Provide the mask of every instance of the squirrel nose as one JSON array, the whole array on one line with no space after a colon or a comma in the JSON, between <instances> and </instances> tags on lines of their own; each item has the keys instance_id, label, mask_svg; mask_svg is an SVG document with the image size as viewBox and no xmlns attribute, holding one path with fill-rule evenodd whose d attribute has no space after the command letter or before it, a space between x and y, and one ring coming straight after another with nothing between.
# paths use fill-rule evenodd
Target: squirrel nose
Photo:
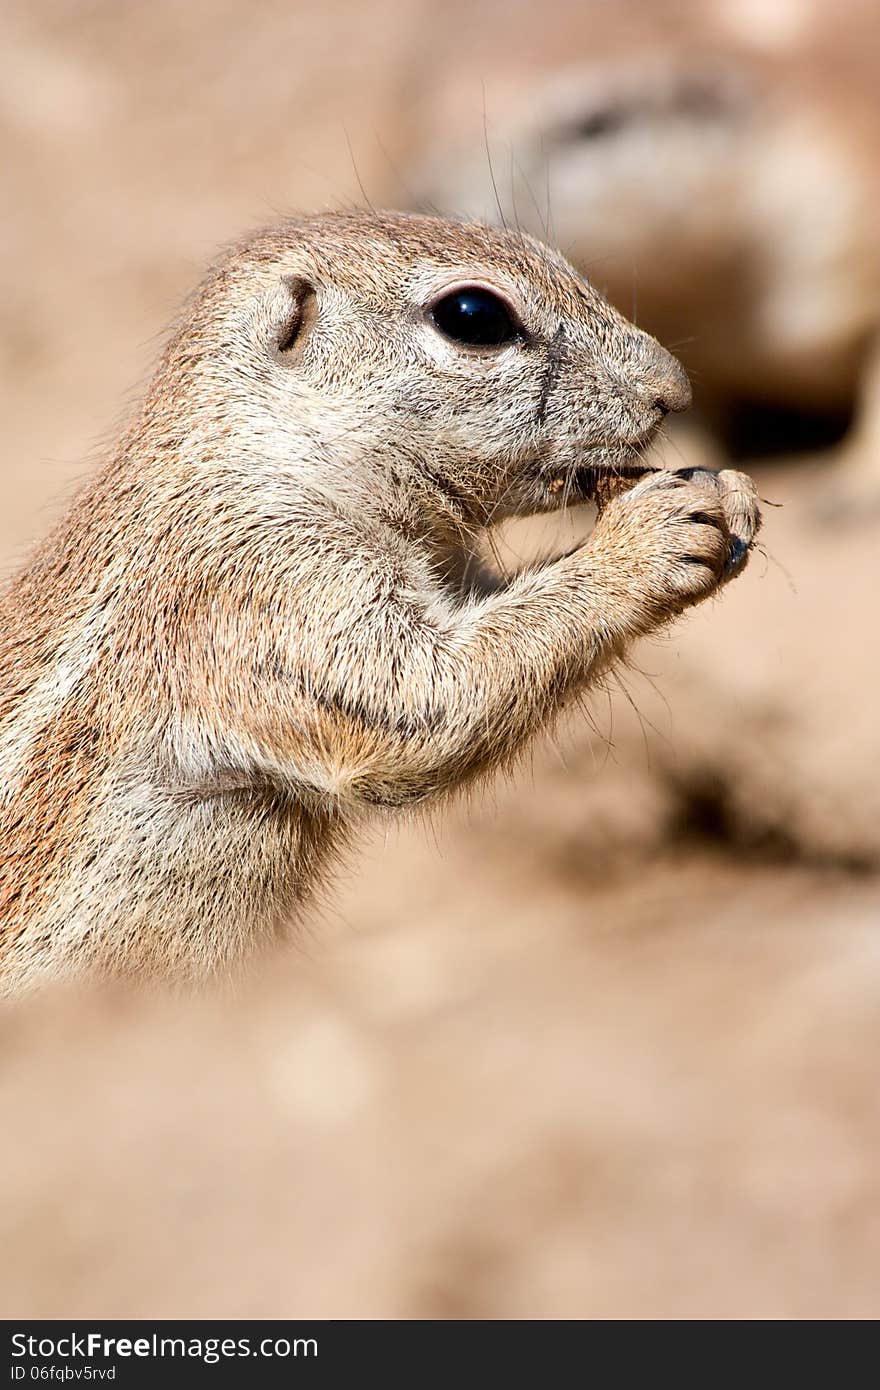
<instances>
[{"instance_id":1,"label":"squirrel nose","mask_svg":"<svg viewBox=\"0 0 880 1390\"><path fill-rule=\"evenodd\" d=\"M647 405L656 409L663 415L688 409L692 401L692 390L687 374L679 361L658 343L646 336L640 363L639 380L634 385L639 399Z\"/></svg>"},{"instance_id":2,"label":"squirrel nose","mask_svg":"<svg viewBox=\"0 0 880 1390\"><path fill-rule=\"evenodd\" d=\"M658 375L653 403L663 414L686 411L692 403L692 391L689 379L683 367L672 355L667 353L668 367L663 373Z\"/></svg>"}]
</instances>

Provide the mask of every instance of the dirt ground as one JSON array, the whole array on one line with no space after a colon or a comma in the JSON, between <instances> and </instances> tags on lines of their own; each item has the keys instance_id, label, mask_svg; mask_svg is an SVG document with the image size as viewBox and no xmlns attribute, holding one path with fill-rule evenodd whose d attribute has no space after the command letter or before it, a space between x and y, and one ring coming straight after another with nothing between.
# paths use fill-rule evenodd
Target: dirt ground
<instances>
[{"instance_id":1,"label":"dirt ground","mask_svg":"<svg viewBox=\"0 0 880 1390\"><path fill-rule=\"evenodd\" d=\"M837 459L815 455L754 468L767 505L761 551L731 590L634 654L631 666L509 780L425 821L377 826L314 913L298 946L248 982L199 1000L58 992L0 1016L0 1247L0 1311L4 1316L723 1317L873 1317L880 1313L877 1050L880 1043L880 818L876 565L880 511L827 519ZM155 354L158 335L217 244L278 211L364 199L405 201L398 172L425 133L420 86L443 83L425 53L433 6L412 0L335 1L332 10L286 4L188 6L9 0L0 50L2 448L0 554L9 566L44 529L105 445ZM691 428L675 444L693 462L707 457L705 440ZM536 542L534 527L507 536L511 555ZM555 533L567 540L590 519L576 514Z\"/></svg>"}]
</instances>

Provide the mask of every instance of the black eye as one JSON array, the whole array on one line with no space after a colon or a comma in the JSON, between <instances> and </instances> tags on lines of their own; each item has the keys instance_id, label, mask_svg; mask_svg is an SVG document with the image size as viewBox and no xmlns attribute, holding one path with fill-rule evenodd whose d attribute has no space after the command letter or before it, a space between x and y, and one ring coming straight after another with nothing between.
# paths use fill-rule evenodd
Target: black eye
<instances>
[{"instance_id":1,"label":"black eye","mask_svg":"<svg viewBox=\"0 0 880 1390\"><path fill-rule=\"evenodd\" d=\"M436 327L446 336L454 341L470 346L497 347L513 340L519 335L520 329L503 299L486 289L474 286L457 289L439 299L432 307L431 316Z\"/></svg>"}]
</instances>

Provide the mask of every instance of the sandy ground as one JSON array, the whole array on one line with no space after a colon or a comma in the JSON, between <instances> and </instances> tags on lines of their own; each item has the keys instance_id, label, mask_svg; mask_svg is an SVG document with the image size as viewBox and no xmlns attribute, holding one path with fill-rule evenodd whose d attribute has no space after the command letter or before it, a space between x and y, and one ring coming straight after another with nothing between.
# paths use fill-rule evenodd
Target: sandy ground
<instances>
[{"instance_id":1,"label":"sandy ground","mask_svg":"<svg viewBox=\"0 0 880 1390\"><path fill-rule=\"evenodd\" d=\"M0 1105L8 1118L0 1148L0 1312L7 1316L299 1315L548 1317L877 1316L880 1243L877 1216L880 796L877 780L876 516L824 522L833 458L757 469L767 508L762 552L728 594L636 653L623 684L569 722L512 780L425 823L379 826L316 912L298 948L234 992L196 1001L53 995L0 1018ZM345 132L353 130L360 177L377 200L400 188L390 163L407 159L418 130L415 91L427 68L407 58L427 7L416 3L336 4L336 28L310 7L224 4L212 24L168 1L144 8L72 2L4 7L0 65L0 143L3 153L1 553L10 565L45 527L102 447L156 351L156 337L217 243L278 210L360 198ZM691 432L678 445L696 461L704 446ZM535 536L511 534L513 553Z\"/></svg>"}]
</instances>

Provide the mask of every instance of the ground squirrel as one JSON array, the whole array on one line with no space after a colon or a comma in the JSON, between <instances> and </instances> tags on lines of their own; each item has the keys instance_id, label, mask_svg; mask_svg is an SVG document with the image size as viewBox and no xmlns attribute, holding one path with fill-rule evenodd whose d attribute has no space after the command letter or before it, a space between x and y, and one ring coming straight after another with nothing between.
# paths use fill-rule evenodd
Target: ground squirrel
<instances>
[{"instance_id":1,"label":"ground squirrel","mask_svg":"<svg viewBox=\"0 0 880 1390\"><path fill-rule=\"evenodd\" d=\"M1 978L7 991L90 969L196 979L226 968L283 932L365 809L411 807L503 764L633 641L712 593L743 564L759 518L753 488L741 474L651 472L604 506L588 544L504 581L485 582L473 560L479 535L499 517L543 511L601 492L603 480L646 473L642 452L665 413L688 405L688 380L674 357L616 313L560 256L523 234L425 217L349 212L286 222L230 249L208 276L175 330L141 409L114 454L4 594L0 632L0 763L2 767Z\"/></svg>"}]
</instances>

